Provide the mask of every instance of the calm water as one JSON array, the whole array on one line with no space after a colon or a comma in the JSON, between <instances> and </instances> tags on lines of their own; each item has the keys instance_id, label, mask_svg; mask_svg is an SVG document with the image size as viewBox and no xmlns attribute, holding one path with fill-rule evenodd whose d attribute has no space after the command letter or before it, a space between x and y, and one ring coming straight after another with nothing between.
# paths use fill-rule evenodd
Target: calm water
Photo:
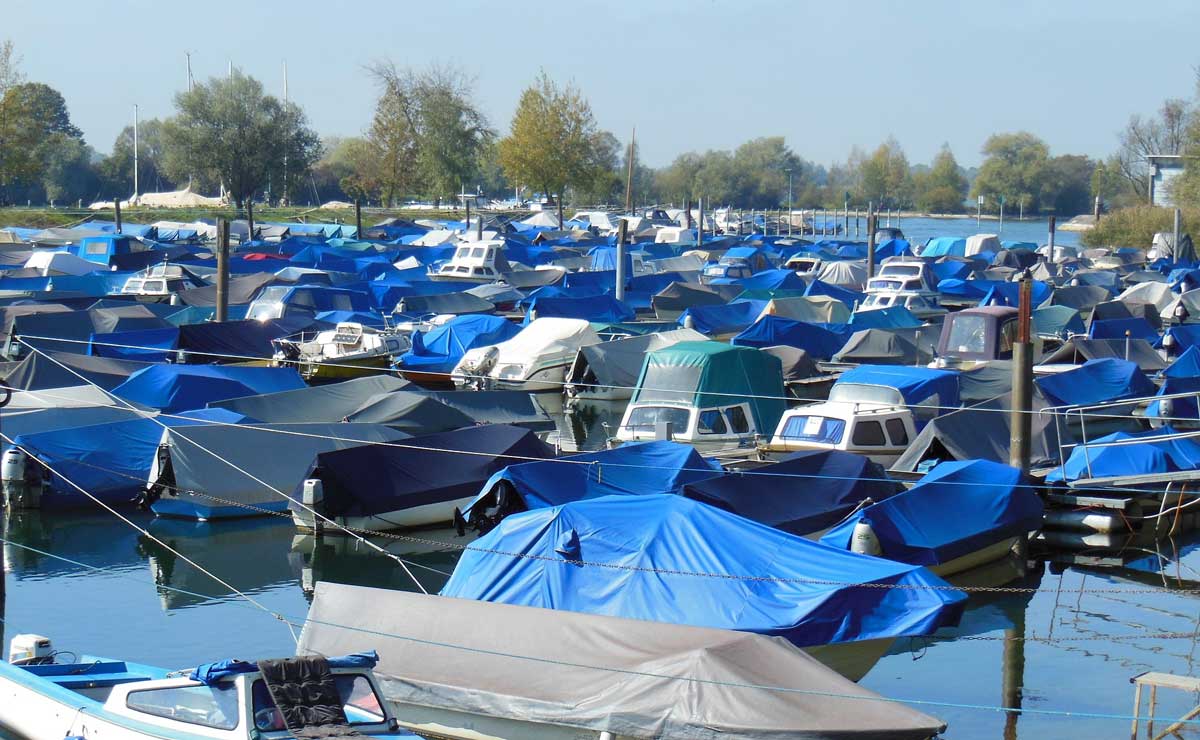
<instances>
[{"instance_id":1,"label":"calm water","mask_svg":"<svg viewBox=\"0 0 1200 740\"><path fill-rule=\"evenodd\" d=\"M1006 214L1003 230L998 232L999 224L995 219L984 219L977 229L975 217L942 219L924 218L904 218L899 221L899 226L913 245L923 244L928 238L940 236L966 237L979 233L997 233L1002 241L1027 241L1041 245L1048 242L1048 222L1043 219L1032 219L1018 220ZM1056 244L1072 246L1079 244L1079 232L1068 232L1059 230L1056 234ZM866 240L865 221L865 216L860 221L860 239ZM851 218L849 236L854 239L854 222ZM887 218L880 217L880 226L887 226ZM897 226L897 221L893 217L891 226ZM818 216L817 224L819 230L820 220Z\"/></svg>"},{"instance_id":2,"label":"calm water","mask_svg":"<svg viewBox=\"0 0 1200 740\"><path fill-rule=\"evenodd\" d=\"M1035 557L1027 567L1009 560L968 575L970 585L1007 585L1038 589L1036 593L972 595L963 624L930 640L899 640L862 683L890 697L991 707L1018 701L1024 708L1128 715L1133 697L1129 677L1151 670L1194 675L1200 656L1195 635L1200 628L1200 600L1196 595L1129 593L1148 585L1200 589L1200 537L1131 546L1122 553ZM108 514L53 514L34 512L8 518L4 531L8 592L5 606L4 640L21 631L49 635L58 648L179 668L223 657L255 658L291 654L294 644L290 629ZM399 589L415 588L396 563L346 539L296 537L290 522L273 518L209 524L161 520L137 513L137 523L273 611L302 622L314 583L323 580ZM1025 714L1015 719L998 712L961 707L926 706L922 709L949 722L951 738L1128 737L1128 721ZM556 398L540 398L558 422L558 436L564 449L597 447L619 422L622 404L589 405L564 416ZM435 593L457 561L456 551L381 540L392 552L404 556L426 588ZM908 219L900 225L915 242L936 235L975 234L975 220ZM1005 222L1005 238L1044 242L1044 221ZM1160 692L1160 717L1191 709L1190 697ZM79 562L79 566L21 548L20 544ZM443 532L421 536L466 543ZM1171 639L1138 636L1164 633L1185 634ZM1061 233L1060 243L1077 243L1074 234ZM1020 635L1046 641L1005 640Z\"/></svg>"}]
</instances>

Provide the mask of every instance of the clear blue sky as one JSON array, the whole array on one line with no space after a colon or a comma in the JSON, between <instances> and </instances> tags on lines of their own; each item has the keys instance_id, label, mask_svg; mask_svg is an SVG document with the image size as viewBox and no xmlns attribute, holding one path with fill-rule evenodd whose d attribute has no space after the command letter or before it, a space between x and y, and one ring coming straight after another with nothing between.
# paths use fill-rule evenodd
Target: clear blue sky
<instances>
[{"instance_id":1,"label":"clear blue sky","mask_svg":"<svg viewBox=\"0 0 1200 740\"><path fill-rule=\"evenodd\" d=\"M362 66L387 57L402 66L449 62L476 76L479 102L497 130L505 132L520 92L543 67L558 81L573 80L589 98L600 124L625 140L636 124L642 161L660 167L683 151L732 148L755 136L783 135L798 154L823 164L843 160L854 145L870 150L891 134L899 140L912 162L928 162L945 141L964 165L978 164L980 144L993 132L1026 129L1048 140L1053 153L1108 154L1130 113L1152 113L1165 97L1191 97L1200 51L1191 41L1200 27L1200 1L1184 0L1149 2L1018 0L990 3L948 1L640 0L517 2L449 0L348 2L229 0L178 3L173 0L36 2L8 0L0 10L0 37L15 41L28 77L59 88L89 143L106 153L138 103L144 119L171 115L173 94L186 85L184 51L191 51L196 79L224 74L229 60L279 95L286 58L291 98L304 106L312 124L323 135L359 135L370 120L375 91Z\"/></svg>"}]
</instances>

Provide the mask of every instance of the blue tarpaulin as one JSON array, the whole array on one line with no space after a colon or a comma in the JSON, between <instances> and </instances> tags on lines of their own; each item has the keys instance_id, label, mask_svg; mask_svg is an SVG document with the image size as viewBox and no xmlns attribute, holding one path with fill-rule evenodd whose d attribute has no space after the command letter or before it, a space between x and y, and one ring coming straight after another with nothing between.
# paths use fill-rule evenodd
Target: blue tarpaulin
<instances>
[{"instance_id":1,"label":"blue tarpaulin","mask_svg":"<svg viewBox=\"0 0 1200 740\"><path fill-rule=\"evenodd\" d=\"M887 307L853 312L848 325L854 332L873 328L888 329L901 329L916 328L922 326L924 322L919 319L906 306L891 306Z\"/></svg>"},{"instance_id":2,"label":"blue tarpaulin","mask_svg":"<svg viewBox=\"0 0 1200 740\"><path fill-rule=\"evenodd\" d=\"M417 332L412 335L412 348L398 359L397 367L417 371L443 373L449 373L468 350L500 343L513 337L520 332L520 326L502 317L489 315L469 315L456 317L440 327L427 332Z\"/></svg>"},{"instance_id":3,"label":"blue tarpaulin","mask_svg":"<svg viewBox=\"0 0 1200 740\"><path fill-rule=\"evenodd\" d=\"M1163 382L1156 395L1163 396L1185 393L1195 393L1200 396L1200 350L1195 346L1189 346L1169 367L1162 371ZM1197 395L1152 401L1147 408L1146 413L1147 418L1177 418L1194 419L1200 417Z\"/></svg>"},{"instance_id":4,"label":"blue tarpaulin","mask_svg":"<svg viewBox=\"0 0 1200 740\"><path fill-rule=\"evenodd\" d=\"M1178 433L1169 425L1157 430L1133 434L1119 431L1074 447L1064 465L1052 471L1045 477L1048 483L1076 481L1082 479L1161 474L1200 468L1200 443L1191 438L1166 440L1158 438Z\"/></svg>"},{"instance_id":5,"label":"blue tarpaulin","mask_svg":"<svg viewBox=\"0 0 1200 740\"><path fill-rule=\"evenodd\" d=\"M1154 395L1155 387L1141 371L1136 363L1115 358L1101 358L1089 361L1074 369L1037 378L1035 382L1046 397L1056 406L1080 406L1130 398L1136 398Z\"/></svg>"},{"instance_id":6,"label":"blue tarpaulin","mask_svg":"<svg viewBox=\"0 0 1200 740\"><path fill-rule=\"evenodd\" d=\"M578 319L601 323L616 323L635 320L635 312L631 307L607 294L594 296L576 298L566 297L538 297L530 303L525 322L527 325L531 320L535 311L538 318L552 317Z\"/></svg>"},{"instance_id":7,"label":"blue tarpaulin","mask_svg":"<svg viewBox=\"0 0 1200 740\"><path fill-rule=\"evenodd\" d=\"M926 257L954 256L961 257L965 257L966 247L966 239L954 237L936 237L929 240L921 251L919 256Z\"/></svg>"},{"instance_id":8,"label":"blue tarpaulin","mask_svg":"<svg viewBox=\"0 0 1200 740\"><path fill-rule=\"evenodd\" d=\"M446 596L678 624L730 629L784 637L801 647L927 633L958 623L966 598L926 569L834 549L678 495L605 496L510 516L464 553L441 594ZM837 585L862 583L897 585L902 588L860 588ZM512 557L486 551L521 552L537 559ZM697 577L696 572L730 577ZM778 580L745 580L768 575Z\"/></svg>"},{"instance_id":9,"label":"blue tarpaulin","mask_svg":"<svg viewBox=\"0 0 1200 740\"><path fill-rule=\"evenodd\" d=\"M844 325L830 324L818 324L794 320L774 315L766 315L731 339L730 343L734 345L760 348L784 345L802 349L815 359L828 360L843 347L854 331Z\"/></svg>"},{"instance_id":10,"label":"blue tarpaulin","mask_svg":"<svg viewBox=\"0 0 1200 740\"><path fill-rule=\"evenodd\" d=\"M202 408L212 401L298 389L307 386L294 368L197 365L163 365L151 366L135 372L125 382L113 389L114 395L145 406L171 412Z\"/></svg>"},{"instance_id":11,"label":"blue tarpaulin","mask_svg":"<svg viewBox=\"0 0 1200 740\"><path fill-rule=\"evenodd\" d=\"M1088 330L1088 337L1096 339L1124 339L1127 331L1132 339L1144 339L1155 345L1159 339L1159 332L1143 317L1132 317L1130 318L1102 319L1093 319Z\"/></svg>"},{"instance_id":12,"label":"blue tarpaulin","mask_svg":"<svg viewBox=\"0 0 1200 740\"><path fill-rule=\"evenodd\" d=\"M1019 283L1011 282L993 282L990 286L986 295L980 300L980 305L989 305L1019 307ZM1033 280L1031 287L1031 303L1033 307L1040 306L1051 298L1054 290L1053 286L1042 281Z\"/></svg>"},{"instance_id":13,"label":"blue tarpaulin","mask_svg":"<svg viewBox=\"0 0 1200 740\"><path fill-rule=\"evenodd\" d=\"M838 378L835 385L854 384L884 386L898 389L906 404L918 404L936 394L938 398L938 405L949 407L960 405L959 373L955 371L918 367L871 365L861 365L845 372Z\"/></svg>"},{"instance_id":14,"label":"blue tarpaulin","mask_svg":"<svg viewBox=\"0 0 1200 740\"><path fill-rule=\"evenodd\" d=\"M749 277L736 281L747 290L803 290L807 287L804 279L797 275L795 271L784 269L772 269L756 273Z\"/></svg>"},{"instance_id":15,"label":"blue tarpaulin","mask_svg":"<svg viewBox=\"0 0 1200 740\"><path fill-rule=\"evenodd\" d=\"M814 279L808 285L804 292L804 296L827 296L839 300L852 309L865 298L865 294L827 283L818 279Z\"/></svg>"},{"instance_id":16,"label":"blue tarpaulin","mask_svg":"<svg viewBox=\"0 0 1200 740\"><path fill-rule=\"evenodd\" d=\"M208 685L212 685L226 678L240 674L259 671L257 663L233 659L199 665L188 676L190 681L195 681ZM328 657L327 661L330 668L336 669L340 668L347 669L357 668L372 669L378 664L379 657L375 650L340 656Z\"/></svg>"},{"instance_id":17,"label":"blue tarpaulin","mask_svg":"<svg viewBox=\"0 0 1200 740\"><path fill-rule=\"evenodd\" d=\"M1029 485L1023 484L1019 470L990 460L941 462L912 488L863 509L834 528L821 538L822 543L848 550L853 540L855 526L860 522L868 522L880 543L883 557L902 562L930 566L942 565L987 547L1041 528L1043 517L1042 501Z\"/></svg>"},{"instance_id":18,"label":"blue tarpaulin","mask_svg":"<svg viewBox=\"0 0 1200 740\"><path fill-rule=\"evenodd\" d=\"M833 525L850 513L864 500L883 501L901 489L897 483L889 479L881 467L862 455L836 450L810 450L794 453L775 463L745 471L736 471L683 486L683 495L781 530L799 535L811 534Z\"/></svg>"},{"instance_id":19,"label":"blue tarpaulin","mask_svg":"<svg viewBox=\"0 0 1200 740\"><path fill-rule=\"evenodd\" d=\"M763 300L736 300L730 303L689 307L678 317L679 326L688 326L689 318L692 329L711 336L739 332L754 323L765 308L768 302Z\"/></svg>"},{"instance_id":20,"label":"blue tarpaulin","mask_svg":"<svg viewBox=\"0 0 1200 740\"><path fill-rule=\"evenodd\" d=\"M91 334L87 348L87 354L95 356L138 361L165 362L179 346L180 329L175 327L151 329Z\"/></svg>"}]
</instances>

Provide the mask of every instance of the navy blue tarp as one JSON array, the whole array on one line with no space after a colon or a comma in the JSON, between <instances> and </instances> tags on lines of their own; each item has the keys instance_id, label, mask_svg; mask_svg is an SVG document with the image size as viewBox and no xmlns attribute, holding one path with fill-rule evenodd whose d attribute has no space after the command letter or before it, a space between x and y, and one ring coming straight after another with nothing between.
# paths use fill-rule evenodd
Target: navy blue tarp
<instances>
[{"instance_id":1,"label":"navy blue tarp","mask_svg":"<svg viewBox=\"0 0 1200 740\"><path fill-rule=\"evenodd\" d=\"M135 372L125 382L113 389L113 394L130 401L169 412L203 408L212 401L297 389L307 387L295 368L192 365L154 365Z\"/></svg>"},{"instance_id":2,"label":"navy blue tarp","mask_svg":"<svg viewBox=\"0 0 1200 740\"><path fill-rule=\"evenodd\" d=\"M1200 444L1194 438L1158 439L1163 436L1178 434L1175 429L1168 425L1158 430L1131 434L1119 431L1074 447L1064 465L1051 471L1046 478L1047 483L1076 481L1080 479L1161 474L1179 471L1200 469Z\"/></svg>"},{"instance_id":3,"label":"navy blue tarp","mask_svg":"<svg viewBox=\"0 0 1200 740\"><path fill-rule=\"evenodd\" d=\"M165 362L179 346L180 328L172 327L105 333L94 333L90 336L86 354L101 357L148 362Z\"/></svg>"},{"instance_id":4,"label":"navy blue tarp","mask_svg":"<svg viewBox=\"0 0 1200 740\"><path fill-rule=\"evenodd\" d=\"M1141 371L1136 363L1115 358L1093 359L1072 370L1037 378L1035 382L1050 401L1058 406L1077 406L1101 403L1117 400L1150 396L1155 392L1154 386Z\"/></svg>"},{"instance_id":5,"label":"navy blue tarp","mask_svg":"<svg viewBox=\"0 0 1200 740\"><path fill-rule=\"evenodd\" d=\"M852 309L865 298L864 294L815 279L810 282L804 292L804 296L829 296L842 302Z\"/></svg>"},{"instance_id":6,"label":"navy blue tarp","mask_svg":"<svg viewBox=\"0 0 1200 740\"><path fill-rule=\"evenodd\" d=\"M407 439L400 447L388 445L366 445L319 454L315 464L323 483L325 512L331 516L358 516L379 515L420 506L470 499L490 477L509 465L553 457L553 450L528 429L505 425L484 425ZM380 516L380 524L388 524L387 516ZM290 508L299 509L294 501Z\"/></svg>"},{"instance_id":7,"label":"navy blue tarp","mask_svg":"<svg viewBox=\"0 0 1200 740\"><path fill-rule=\"evenodd\" d=\"M765 308L768 301L739 299L727 304L704 305L687 308L678 318L678 325L687 326L690 318L691 328L708 335L715 335L739 332L754 323Z\"/></svg>"},{"instance_id":8,"label":"navy blue tarp","mask_svg":"<svg viewBox=\"0 0 1200 740\"><path fill-rule=\"evenodd\" d=\"M1169 367L1162 371L1163 382L1156 395L1163 396L1185 393L1196 393L1197 395L1159 400L1150 403L1146 411L1146 418L1193 419L1200 417L1197 396L1200 396L1200 350L1195 346L1189 346Z\"/></svg>"},{"instance_id":9,"label":"navy blue tarp","mask_svg":"<svg viewBox=\"0 0 1200 740\"><path fill-rule=\"evenodd\" d=\"M683 486L683 495L781 530L799 535L817 532L840 521L864 500L882 501L902 489L897 483L889 479L882 468L862 455L836 450L812 450L794 453L775 463L745 471L736 471Z\"/></svg>"},{"instance_id":10,"label":"navy blue tarp","mask_svg":"<svg viewBox=\"0 0 1200 740\"><path fill-rule=\"evenodd\" d=\"M720 466L705 460L692 446L666 441L626 444L613 449L579 454L544 462L532 462L510 465L490 478L467 509L473 514L503 497L516 497L522 505L518 509L537 509L580 500L616 495L646 495L660 493L678 493L686 484L720 475Z\"/></svg>"},{"instance_id":11,"label":"navy blue tarp","mask_svg":"<svg viewBox=\"0 0 1200 740\"><path fill-rule=\"evenodd\" d=\"M578 319L601 323L616 323L635 320L635 313L632 308L608 294L585 297L537 297L530 303L525 322L529 323L535 311L538 318L552 317Z\"/></svg>"},{"instance_id":12,"label":"navy blue tarp","mask_svg":"<svg viewBox=\"0 0 1200 740\"><path fill-rule=\"evenodd\" d=\"M502 317L486 315L468 315L454 318L445 324L427 332L417 332L412 335L412 348L398 359L397 367L417 371L443 373L449 373L468 350L500 343L511 338L520 332L520 326Z\"/></svg>"},{"instance_id":13,"label":"navy blue tarp","mask_svg":"<svg viewBox=\"0 0 1200 740\"><path fill-rule=\"evenodd\" d=\"M1155 345L1159 340L1159 333L1144 317L1138 317L1111 319L1094 319L1091 323L1088 330L1088 337L1098 339L1125 339L1127 331L1132 339L1142 338Z\"/></svg>"},{"instance_id":14,"label":"navy blue tarp","mask_svg":"<svg viewBox=\"0 0 1200 740\"><path fill-rule=\"evenodd\" d=\"M807 351L813 359L828 360L843 347L854 331L844 325L830 324L820 324L798 321L774 315L766 315L731 339L730 343L734 345L761 348L781 345L795 347Z\"/></svg>"},{"instance_id":15,"label":"navy blue tarp","mask_svg":"<svg viewBox=\"0 0 1200 740\"><path fill-rule=\"evenodd\" d=\"M930 566L941 565L990 546L1041 528L1043 517L1043 504L1031 486L1023 483L1020 471L1006 465L984 460L941 462L912 488L866 508L838 525L821 538L822 543L848 550L853 542L855 526L860 522L869 523L880 543L883 557L901 562Z\"/></svg>"},{"instance_id":16,"label":"navy blue tarp","mask_svg":"<svg viewBox=\"0 0 1200 740\"><path fill-rule=\"evenodd\" d=\"M679 495L606 496L509 516L463 554L441 594L446 596L677 624L730 629L784 637L801 647L927 633L958 623L966 597L923 568L833 549ZM839 585L861 583L902 586L870 588ZM533 558L512 558L508 552L520 552ZM580 563L604 563L605 568ZM778 580L756 580L765 575Z\"/></svg>"}]
</instances>

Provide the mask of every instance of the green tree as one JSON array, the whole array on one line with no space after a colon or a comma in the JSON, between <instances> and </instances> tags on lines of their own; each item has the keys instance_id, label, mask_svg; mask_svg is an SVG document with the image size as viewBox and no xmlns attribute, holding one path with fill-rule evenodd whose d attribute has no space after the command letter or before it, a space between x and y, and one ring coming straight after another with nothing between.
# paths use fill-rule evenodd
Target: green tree
<instances>
[{"instance_id":1,"label":"green tree","mask_svg":"<svg viewBox=\"0 0 1200 740\"><path fill-rule=\"evenodd\" d=\"M781 136L757 138L742 144L733 153L735 195L731 198L736 204L753 208L778 208L786 203L790 171L794 190L796 182L803 183L808 171L808 165L787 146L785 138Z\"/></svg>"},{"instance_id":2,"label":"green tree","mask_svg":"<svg viewBox=\"0 0 1200 740\"><path fill-rule=\"evenodd\" d=\"M255 79L236 71L230 78L213 78L175 96L177 114L163 123L164 168L167 175L179 183L194 176L208 183L221 182L238 208L273 181L282 182L282 163L287 160L290 177L301 178L320 156L320 139L308 126L304 112L293 103L285 103L264 92L262 84Z\"/></svg>"},{"instance_id":3,"label":"green tree","mask_svg":"<svg viewBox=\"0 0 1200 740\"><path fill-rule=\"evenodd\" d=\"M1016 205L1023 197L1027 209L1037 212L1042 206L1043 185L1049 163L1049 149L1045 142L1032 134L1025 132L992 135L985 143L982 151L985 157L973 184L971 192L972 198L983 194L988 209L993 210L998 209L1000 197L1004 197L1007 203Z\"/></svg>"},{"instance_id":4,"label":"green tree","mask_svg":"<svg viewBox=\"0 0 1200 740\"><path fill-rule=\"evenodd\" d=\"M922 211L932 213L961 213L968 189L968 184L948 144L944 144L928 170L914 175L914 189L916 206Z\"/></svg>"},{"instance_id":5,"label":"green tree","mask_svg":"<svg viewBox=\"0 0 1200 740\"><path fill-rule=\"evenodd\" d=\"M899 207L911 201L911 180L908 162L902 148L894 138L889 137L861 166L861 197L879 207L890 208Z\"/></svg>"},{"instance_id":6,"label":"green tree","mask_svg":"<svg viewBox=\"0 0 1200 740\"><path fill-rule=\"evenodd\" d=\"M511 188L509 183L504 176L504 172L499 160L499 148L498 141L494 138L483 143L477 154L477 168L479 184L479 189L485 194L495 197L507 197Z\"/></svg>"},{"instance_id":7,"label":"green tree","mask_svg":"<svg viewBox=\"0 0 1200 740\"><path fill-rule=\"evenodd\" d=\"M174 180L166 175L163 169L164 156L163 123L157 119L149 119L138 124L138 188L144 192L162 192L176 188ZM126 126L118 135L114 142L111 154L100 161L97 167L103 194L115 197L123 197L133 192L134 145L133 126Z\"/></svg>"},{"instance_id":8,"label":"green tree","mask_svg":"<svg viewBox=\"0 0 1200 740\"><path fill-rule=\"evenodd\" d=\"M41 163L41 183L48 201L60 203L72 203L81 199L91 200L97 194L98 178L92 163L95 153L82 139L59 131L49 135L39 146L38 158Z\"/></svg>"},{"instance_id":9,"label":"green tree","mask_svg":"<svg viewBox=\"0 0 1200 740\"><path fill-rule=\"evenodd\" d=\"M599 205L616 203L619 199L623 204L625 178L625 165L629 148L623 144L609 131L596 131L590 140L591 162L587 173L575 189L575 201Z\"/></svg>"},{"instance_id":10,"label":"green tree","mask_svg":"<svg viewBox=\"0 0 1200 740\"><path fill-rule=\"evenodd\" d=\"M1043 211L1053 210L1056 215L1069 216L1092 211L1091 185L1096 163L1088 157L1081 155L1061 155L1048 160L1038 199Z\"/></svg>"},{"instance_id":11,"label":"green tree","mask_svg":"<svg viewBox=\"0 0 1200 740\"><path fill-rule=\"evenodd\" d=\"M584 186L593 175L597 160L594 148L598 131L590 105L577 87L572 85L558 86L543 71L538 79L523 92L512 120L510 134L499 142L499 160L509 181L554 196L561 206L563 194L568 186Z\"/></svg>"},{"instance_id":12,"label":"green tree","mask_svg":"<svg viewBox=\"0 0 1200 740\"><path fill-rule=\"evenodd\" d=\"M476 179L481 148L494 137L486 118L473 102L474 94L472 81L456 68L433 66L418 75L414 87L418 110L417 144L420 175L426 192L434 196L451 197Z\"/></svg>"}]
</instances>

